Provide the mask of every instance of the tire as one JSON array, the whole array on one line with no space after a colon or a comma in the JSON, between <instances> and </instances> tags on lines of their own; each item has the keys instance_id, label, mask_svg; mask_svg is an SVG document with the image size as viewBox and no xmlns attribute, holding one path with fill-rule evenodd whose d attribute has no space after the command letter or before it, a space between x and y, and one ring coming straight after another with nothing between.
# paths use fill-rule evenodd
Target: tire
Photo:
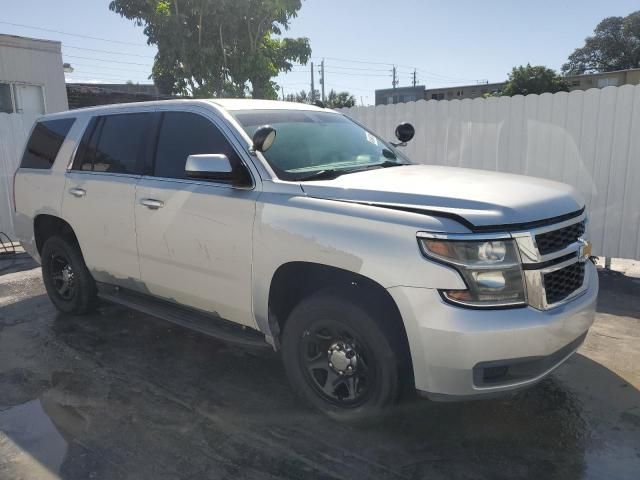
<instances>
[{"instance_id":1,"label":"tire","mask_svg":"<svg viewBox=\"0 0 640 480\"><path fill-rule=\"evenodd\" d=\"M78 315L90 312L95 309L97 302L97 290L95 282L87 268L79 248L75 242L71 242L65 238L57 236L51 236L44 244L41 256L43 281L49 297L56 308L63 313Z\"/></svg>"},{"instance_id":2,"label":"tire","mask_svg":"<svg viewBox=\"0 0 640 480\"><path fill-rule=\"evenodd\" d=\"M403 356L400 350L399 333L385 326L383 310L376 314L365 307L366 303L356 295L348 296L329 290L314 294L300 302L292 311L285 324L282 339L282 357L288 378L295 392L310 405L339 421L360 422L381 415L397 401L401 388L401 360Z\"/></svg>"}]
</instances>

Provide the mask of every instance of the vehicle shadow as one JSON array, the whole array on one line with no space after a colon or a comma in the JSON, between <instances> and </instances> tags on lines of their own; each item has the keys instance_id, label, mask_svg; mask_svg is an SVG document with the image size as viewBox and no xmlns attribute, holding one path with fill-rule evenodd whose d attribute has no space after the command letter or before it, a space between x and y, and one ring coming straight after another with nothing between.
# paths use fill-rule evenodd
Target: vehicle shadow
<instances>
[{"instance_id":1,"label":"vehicle shadow","mask_svg":"<svg viewBox=\"0 0 640 480\"><path fill-rule=\"evenodd\" d=\"M506 399L444 404L415 399L405 403L386 417L358 426L337 423L301 405L286 380L279 356L273 352L244 350L121 307L104 305L93 315L75 317L56 314L43 294L6 307L0 315L0 334L0 428L20 450L28 453L62 478L86 478L90 473L97 478L422 478L581 478L606 460L592 460L589 453L601 438L615 442L638 437L640 412L631 408L640 404L640 392L603 366L578 353L553 377L526 392ZM37 435L46 415L67 447L61 449L59 439L49 441L63 457L53 461L42 440L53 437L48 426ZM625 468L638 468L639 458L630 454L628 459L616 460Z\"/></svg>"},{"instance_id":2,"label":"vehicle shadow","mask_svg":"<svg viewBox=\"0 0 640 480\"><path fill-rule=\"evenodd\" d=\"M640 319L640 279L627 276L623 273L599 268L598 270L600 281L600 294L598 298L597 311L601 313L605 313L613 315L621 315L630 317Z\"/></svg>"},{"instance_id":3,"label":"vehicle shadow","mask_svg":"<svg viewBox=\"0 0 640 480\"><path fill-rule=\"evenodd\" d=\"M12 273L20 272L36 268L40 265L27 254L23 252L16 253L0 254L0 276Z\"/></svg>"}]
</instances>

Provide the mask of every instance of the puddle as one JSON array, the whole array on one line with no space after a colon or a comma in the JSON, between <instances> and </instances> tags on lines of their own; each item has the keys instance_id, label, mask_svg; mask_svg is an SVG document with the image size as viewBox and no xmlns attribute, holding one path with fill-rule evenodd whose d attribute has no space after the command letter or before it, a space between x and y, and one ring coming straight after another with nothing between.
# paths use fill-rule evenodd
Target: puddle
<instances>
[{"instance_id":1,"label":"puddle","mask_svg":"<svg viewBox=\"0 0 640 480\"><path fill-rule=\"evenodd\" d=\"M33 400L26 403L0 411L0 464L12 471L22 474L27 478L58 478L57 476L67 453L68 443L56 427L45 411L41 400Z\"/></svg>"}]
</instances>

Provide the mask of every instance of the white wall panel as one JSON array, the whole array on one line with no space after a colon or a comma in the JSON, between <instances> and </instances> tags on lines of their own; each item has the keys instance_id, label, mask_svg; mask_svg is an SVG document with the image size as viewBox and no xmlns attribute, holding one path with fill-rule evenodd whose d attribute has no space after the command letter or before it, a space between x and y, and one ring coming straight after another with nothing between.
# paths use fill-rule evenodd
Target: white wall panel
<instances>
[{"instance_id":1,"label":"white wall panel","mask_svg":"<svg viewBox=\"0 0 640 480\"><path fill-rule=\"evenodd\" d=\"M416 138L404 149L407 155L418 163L459 166L524 174L565 182L575 186L585 199L590 217L589 229L595 253L608 256L640 259L640 86L625 86L560 93L470 100L428 101L373 107L358 107L342 110L386 138L393 139L395 126L401 121L410 121L416 128Z\"/></svg>"},{"instance_id":2,"label":"white wall panel","mask_svg":"<svg viewBox=\"0 0 640 480\"><path fill-rule=\"evenodd\" d=\"M5 232L12 240L14 235L13 226L12 206L13 186L13 175L20 162L25 142L33 124L39 115L20 115L0 113L0 232Z\"/></svg>"}]
</instances>

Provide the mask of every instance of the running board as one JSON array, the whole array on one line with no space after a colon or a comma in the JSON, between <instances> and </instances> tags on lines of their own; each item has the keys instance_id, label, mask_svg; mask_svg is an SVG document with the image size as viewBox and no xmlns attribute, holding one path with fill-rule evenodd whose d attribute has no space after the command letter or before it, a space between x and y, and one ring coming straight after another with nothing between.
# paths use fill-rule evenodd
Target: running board
<instances>
[{"instance_id":1,"label":"running board","mask_svg":"<svg viewBox=\"0 0 640 480\"><path fill-rule=\"evenodd\" d=\"M225 342L247 347L260 348L272 348L267 342L263 334L251 328L242 326L201 311L177 305L171 302L103 283L98 283L98 296L102 299L161 319L204 334Z\"/></svg>"}]
</instances>

